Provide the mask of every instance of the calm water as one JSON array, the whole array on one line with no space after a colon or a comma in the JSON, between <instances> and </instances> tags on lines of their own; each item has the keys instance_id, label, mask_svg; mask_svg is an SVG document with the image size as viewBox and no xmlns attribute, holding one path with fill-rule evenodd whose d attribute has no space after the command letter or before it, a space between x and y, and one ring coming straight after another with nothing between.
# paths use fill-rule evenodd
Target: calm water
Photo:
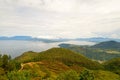
<instances>
[{"instance_id":1,"label":"calm water","mask_svg":"<svg viewBox=\"0 0 120 80\"><path fill-rule=\"evenodd\" d=\"M8 54L12 56L12 58L13 58L20 55L25 52L28 51L32 51L39 52L49 49L53 47L58 47L58 44L65 43L75 44L80 45L91 45L96 44L92 42L78 41L70 41L66 42L54 43L45 43L37 41L38 42L28 41L20 41L12 40L8 40L2 41L1 39L0 44L0 54Z\"/></svg>"}]
</instances>

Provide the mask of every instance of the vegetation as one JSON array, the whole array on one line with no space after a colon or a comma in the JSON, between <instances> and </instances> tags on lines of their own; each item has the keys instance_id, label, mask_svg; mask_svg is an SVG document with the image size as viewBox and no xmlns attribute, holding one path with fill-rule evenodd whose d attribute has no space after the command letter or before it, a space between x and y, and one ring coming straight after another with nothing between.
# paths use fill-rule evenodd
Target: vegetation
<instances>
[{"instance_id":1,"label":"vegetation","mask_svg":"<svg viewBox=\"0 0 120 80\"><path fill-rule=\"evenodd\" d=\"M19 62L27 62L27 61L28 59L29 61L28 62L30 62L31 59L32 61L32 58L36 57L37 55L38 57L38 53L37 52L29 51L24 53L20 56L22 57L16 57L15 60Z\"/></svg>"},{"instance_id":2,"label":"vegetation","mask_svg":"<svg viewBox=\"0 0 120 80\"><path fill-rule=\"evenodd\" d=\"M92 46L90 47L96 48L105 49L118 50L120 49L120 42L112 41L104 41L106 42L102 42Z\"/></svg>"},{"instance_id":3,"label":"vegetation","mask_svg":"<svg viewBox=\"0 0 120 80\"><path fill-rule=\"evenodd\" d=\"M79 80L94 80L94 75L91 71L87 70L84 70L82 73L81 71L80 78Z\"/></svg>"},{"instance_id":4,"label":"vegetation","mask_svg":"<svg viewBox=\"0 0 120 80\"><path fill-rule=\"evenodd\" d=\"M69 71L64 72L58 75L57 79L55 80L80 80L80 78L77 72L73 70L69 70Z\"/></svg>"},{"instance_id":5,"label":"vegetation","mask_svg":"<svg viewBox=\"0 0 120 80\"><path fill-rule=\"evenodd\" d=\"M7 76L9 80L30 80L32 76L31 73L32 72L26 71L19 72L17 71L12 71L8 73L7 72Z\"/></svg>"},{"instance_id":6,"label":"vegetation","mask_svg":"<svg viewBox=\"0 0 120 80\"><path fill-rule=\"evenodd\" d=\"M23 53L21 56L14 58L16 59L11 59L11 57L5 54L6 55L0 55L0 80L120 80L120 58L113 59L106 62L102 64L100 64L87 58L80 54L74 52L70 50L62 48L53 48L39 53L38 53L30 51L28 52Z\"/></svg>"},{"instance_id":7,"label":"vegetation","mask_svg":"<svg viewBox=\"0 0 120 80\"><path fill-rule=\"evenodd\" d=\"M91 46L82 46L78 45L66 44L60 44L59 46L63 48L66 48L78 53L82 54L87 57L93 60L97 60L104 61L119 57L120 57L120 49L119 51L120 48L114 48L113 48L109 45L114 45L112 46L115 47L114 46L119 47L120 45L118 45L117 46L117 42L109 41L111 42L106 42L102 43L104 42ZM116 44L114 44L115 42ZM104 46L106 47L103 47Z\"/></svg>"},{"instance_id":8,"label":"vegetation","mask_svg":"<svg viewBox=\"0 0 120 80\"><path fill-rule=\"evenodd\" d=\"M120 75L120 58L116 58L112 59L104 63L104 65L105 69L115 73Z\"/></svg>"},{"instance_id":9,"label":"vegetation","mask_svg":"<svg viewBox=\"0 0 120 80\"><path fill-rule=\"evenodd\" d=\"M79 54L67 49L61 48L54 48L50 49L46 51L44 51L40 53L35 57L32 57L32 59L27 59L24 61L21 62L25 62L36 61L34 62L39 61L47 60L52 62L57 61L61 62L68 66L71 66L76 64L77 65L88 68L89 69L98 69L103 67L97 62L91 60L87 58L82 55ZM19 57L18 58L19 62L21 59L24 55L23 55Z\"/></svg>"},{"instance_id":10,"label":"vegetation","mask_svg":"<svg viewBox=\"0 0 120 80\"><path fill-rule=\"evenodd\" d=\"M120 80L120 75L118 75L109 71L97 70L93 72L94 74L95 79L93 80Z\"/></svg>"}]
</instances>

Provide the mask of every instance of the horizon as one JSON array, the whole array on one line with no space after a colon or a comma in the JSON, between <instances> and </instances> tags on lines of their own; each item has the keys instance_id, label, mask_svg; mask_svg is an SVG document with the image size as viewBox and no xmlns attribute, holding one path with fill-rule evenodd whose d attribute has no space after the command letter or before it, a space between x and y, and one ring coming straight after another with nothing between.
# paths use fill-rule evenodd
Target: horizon
<instances>
[{"instance_id":1,"label":"horizon","mask_svg":"<svg viewBox=\"0 0 120 80\"><path fill-rule=\"evenodd\" d=\"M42 36L44 37L39 37L26 35L20 35L8 36L1 36L0 34L0 37L12 38L15 37L27 37L32 38L36 38L40 39L38 38L45 39L87 39L91 38L104 39L118 39L120 38L116 38L104 37L82 37L70 38L63 38L57 37L55 38L47 36L49 37Z\"/></svg>"}]
</instances>

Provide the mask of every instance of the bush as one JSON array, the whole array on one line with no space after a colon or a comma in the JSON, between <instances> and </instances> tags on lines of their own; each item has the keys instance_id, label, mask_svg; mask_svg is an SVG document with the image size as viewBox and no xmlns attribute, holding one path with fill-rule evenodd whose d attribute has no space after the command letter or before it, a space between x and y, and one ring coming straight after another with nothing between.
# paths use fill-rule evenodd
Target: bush
<instances>
[{"instance_id":1,"label":"bush","mask_svg":"<svg viewBox=\"0 0 120 80\"><path fill-rule=\"evenodd\" d=\"M94 74L88 70L84 70L82 73L81 71L80 78L79 80L94 80Z\"/></svg>"},{"instance_id":2,"label":"bush","mask_svg":"<svg viewBox=\"0 0 120 80\"><path fill-rule=\"evenodd\" d=\"M31 79L31 75L30 71L11 71L13 72L9 72L7 75L8 79L11 80L30 80Z\"/></svg>"},{"instance_id":3,"label":"bush","mask_svg":"<svg viewBox=\"0 0 120 80\"><path fill-rule=\"evenodd\" d=\"M71 70L60 74L57 78L57 80L79 80L79 76L76 71Z\"/></svg>"}]
</instances>

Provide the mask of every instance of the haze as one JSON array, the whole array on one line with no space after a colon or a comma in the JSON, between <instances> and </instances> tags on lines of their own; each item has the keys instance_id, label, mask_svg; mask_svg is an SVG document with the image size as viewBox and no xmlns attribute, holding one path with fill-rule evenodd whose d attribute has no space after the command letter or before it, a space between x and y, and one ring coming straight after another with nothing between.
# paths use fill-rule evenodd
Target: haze
<instances>
[{"instance_id":1,"label":"haze","mask_svg":"<svg viewBox=\"0 0 120 80\"><path fill-rule=\"evenodd\" d=\"M0 0L0 35L3 36L25 35L36 37L45 38L69 38L98 37L118 38L120 38L120 4L119 6L120 0Z\"/></svg>"}]
</instances>

